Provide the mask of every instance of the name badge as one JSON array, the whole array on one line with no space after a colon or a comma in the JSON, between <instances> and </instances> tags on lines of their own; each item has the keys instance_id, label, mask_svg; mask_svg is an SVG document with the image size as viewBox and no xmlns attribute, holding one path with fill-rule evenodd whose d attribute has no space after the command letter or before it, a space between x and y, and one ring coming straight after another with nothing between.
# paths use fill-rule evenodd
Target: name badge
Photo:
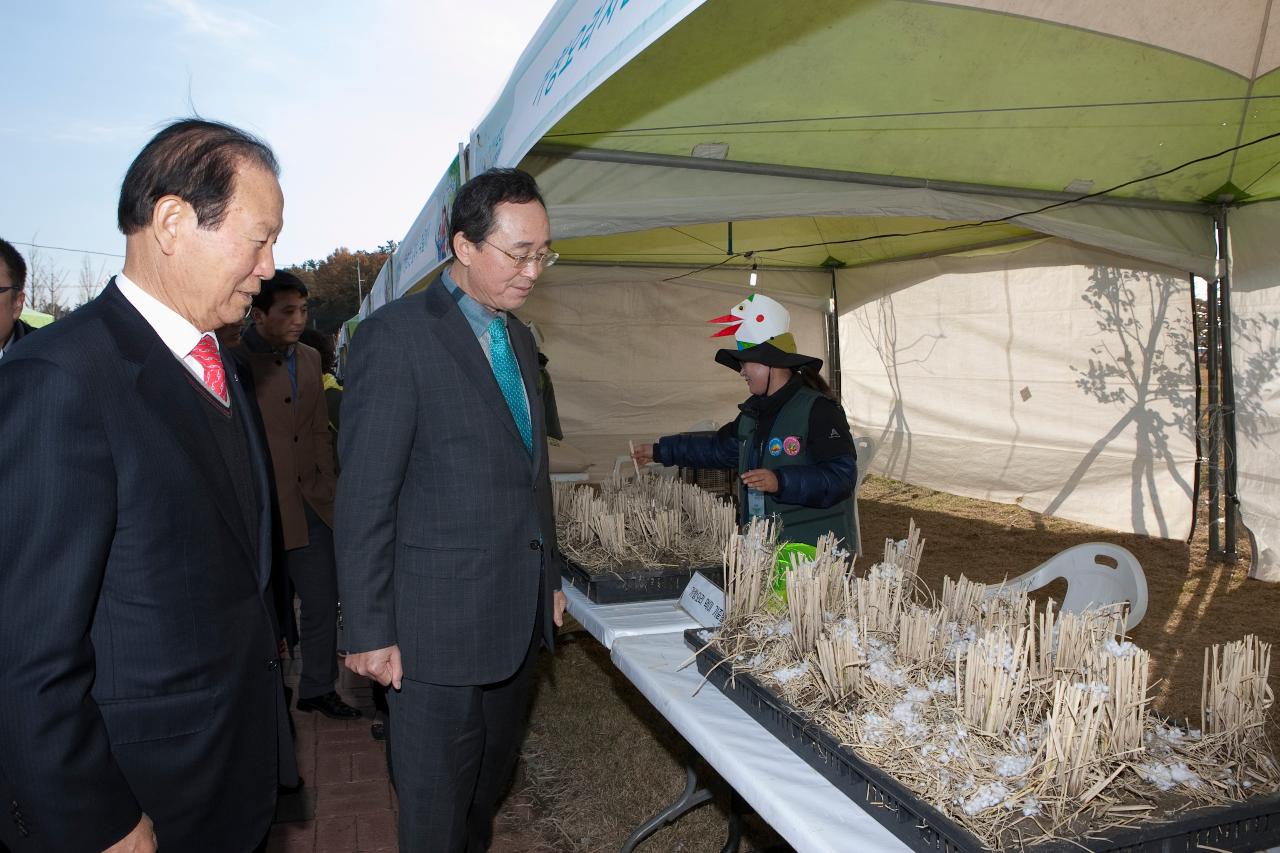
<instances>
[{"instance_id":1,"label":"name badge","mask_svg":"<svg viewBox=\"0 0 1280 853\"><path fill-rule=\"evenodd\" d=\"M725 595L721 589L699 572L694 572L679 600L679 606L704 628L719 628L725 615Z\"/></svg>"}]
</instances>

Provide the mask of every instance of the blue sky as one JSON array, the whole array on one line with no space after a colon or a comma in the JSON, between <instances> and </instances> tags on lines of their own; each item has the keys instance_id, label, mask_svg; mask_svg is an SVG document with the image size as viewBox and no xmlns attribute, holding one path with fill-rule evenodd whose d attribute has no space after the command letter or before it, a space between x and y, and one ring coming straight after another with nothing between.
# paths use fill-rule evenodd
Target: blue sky
<instances>
[{"instance_id":1,"label":"blue sky","mask_svg":"<svg viewBox=\"0 0 1280 853\"><path fill-rule=\"evenodd\" d=\"M275 255L280 266L324 255L337 246L371 249L388 239L401 239L466 136L496 98L519 55L553 4L552 0L422 0L215 2L208 0L99 0L18 0L4 5L5 35L0 61L5 91L0 126L0 236L12 240L122 254L124 241L114 225L118 185L130 161L161 125L192 112L244 127L268 140L281 162L286 222ZM65 269L74 284L83 255L44 250L43 258ZM120 258L91 256L94 271L115 272Z\"/></svg>"}]
</instances>

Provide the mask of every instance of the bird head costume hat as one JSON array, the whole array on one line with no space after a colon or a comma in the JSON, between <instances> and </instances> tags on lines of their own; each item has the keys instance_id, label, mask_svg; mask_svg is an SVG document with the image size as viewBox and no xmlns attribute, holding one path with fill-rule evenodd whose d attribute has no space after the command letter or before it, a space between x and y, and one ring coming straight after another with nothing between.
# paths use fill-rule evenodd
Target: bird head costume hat
<instances>
[{"instance_id":1,"label":"bird head costume hat","mask_svg":"<svg viewBox=\"0 0 1280 853\"><path fill-rule=\"evenodd\" d=\"M752 293L736 305L728 314L708 321L726 326L711 337L734 335L737 346L733 349L719 349L715 356L715 361L735 371L740 370L743 362L757 362L772 367L796 369L808 366L817 372L823 364L821 359L798 353L794 338L789 331L789 311L777 301L760 293Z\"/></svg>"}]
</instances>

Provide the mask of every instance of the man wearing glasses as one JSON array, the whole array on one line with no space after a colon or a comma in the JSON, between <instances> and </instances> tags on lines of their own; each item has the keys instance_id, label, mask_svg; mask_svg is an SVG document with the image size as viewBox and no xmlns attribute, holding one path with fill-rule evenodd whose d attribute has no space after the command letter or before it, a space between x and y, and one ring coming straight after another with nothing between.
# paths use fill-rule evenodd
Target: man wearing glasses
<instances>
[{"instance_id":1,"label":"man wearing glasses","mask_svg":"<svg viewBox=\"0 0 1280 853\"><path fill-rule=\"evenodd\" d=\"M0 359L20 339L33 329L20 319L25 303L25 294L26 264L18 251L7 241L0 239Z\"/></svg>"},{"instance_id":2,"label":"man wearing glasses","mask_svg":"<svg viewBox=\"0 0 1280 853\"><path fill-rule=\"evenodd\" d=\"M488 849L500 795L513 770L540 645L551 647L564 607L548 471L547 446L536 349L530 331L509 312L523 305L543 270L554 262L548 216L533 178L517 170L490 170L459 188L449 219L453 263L422 292L389 303L360 324L350 349L339 446L342 467L337 496L335 538L348 644L347 667L391 688L389 747L398 803L401 851L475 851Z\"/></svg>"}]
</instances>

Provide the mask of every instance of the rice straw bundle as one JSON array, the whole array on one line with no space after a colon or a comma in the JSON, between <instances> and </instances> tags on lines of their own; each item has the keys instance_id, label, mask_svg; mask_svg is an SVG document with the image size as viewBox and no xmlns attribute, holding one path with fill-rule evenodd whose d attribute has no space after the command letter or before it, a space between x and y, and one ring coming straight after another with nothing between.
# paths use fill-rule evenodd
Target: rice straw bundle
<instances>
[{"instance_id":1,"label":"rice straw bundle","mask_svg":"<svg viewBox=\"0 0 1280 853\"><path fill-rule=\"evenodd\" d=\"M945 651L942 632L942 621L944 614L938 610L919 607L913 607L901 613L897 637L897 651L898 659L912 665L932 665Z\"/></svg>"},{"instance_id":2,"label":"rice straw bundle","mask_svg":"<svg viewBox=\"0 0 1280 853\"><path fill-rule=\"evenodd\" d=\"M1021 717L1025 690L1028 678L1028 631L1024 627L1012 636L998 628L980 636L956 661L957 702L966 720L983 732L996 736L1007 734L1013 722Z\"/></svg>"},{"instance_id":3,"label":"rice straw bundle","mask_svg":"<svg viewBox=\"0 0 1280 853\"><path fill-rule=\"evenodd\" d=\"M823 575L827 566L802 558L793 560L785 575L788 607L792 626L792 637L798 657L803 660L814 649L823 629L823 598L826 585Z\"/></svg>"},{"instance_id":4,"label":"rice straw bundle","mask_svg":"<svg viewBox=\"0 0 1280 853\"><path fill-rule=\"evenodd\" d=\"M1061 680L1055 682L1053 703L1047 723L1042 778L1046 784L1061 791L1068 798L1078 798L1092 787L1091 773L1099 762L1102 753L1103 733L1106 725L1107 709L1102 693L1088 685Z\"/></svg>"},{"instance_id":5,"label":"rice straw bundle","mask_svg":"<svg viewBox=\"0 0 1280 853\"><path fill-rule=\"evenodd\" d=\"M851 586L854 616L861 632L864 636L871 632L887 633L896 629L904 599L904 579L891 569L873 570L867 577L853 579Z\"/></svg>"},{"instance_id":6,"label":"rice straw bundle","mask_svg":"<svg viewBox=\"0 0 1280 853\"><path fill-rule=\"evenodd\" d=\"M948 576L944 578L941 605L947 622L958 624L968 624L978 618L986 587L982 584L970 581L962 573L956 580Z\"/></svg>"},{"instance_id":7,"label":"rice straw bundle","mask_svg":"<svg viewBox=\"0 0 1280 853\"><path fill-rule=\"evenodd\" d=\"M899 568L903 574L912 577L916 575L920 562L925 542L919 535L919 531L913 518L909 520L909 529L907 538L899 541L886 539L882 564Z\"/></svg>"},{"instance_id":8,"label":"rice straw bundle","mask_svg":"<svg viewBox=\"0 0 1280 853\"><path fill-rule=\"evenodd\" d=\"M555 490L558 538L561 549L574 562L587 569L634 570L645 567L704 566L720 562L727 539L736 531L733 507L706 491L674 479L645 473L636 478L615 476L603 484L598 495L588 486L559 486Z\"/></svg>"},{"instance_id":9,"label":"rice straw bundle","mask_svg":"<svg viewBox=\"0 0 1280 853\"><path fill-rule=\"evenodd\" d=\"M838 705L852 695L861 694L863 685L863 674L868 661L850 633L838 631L833 634L825 634L817 640L816 647L818 665L822 686L831 702Z\"/></svg>"},{"instance_id":10,"label":"rice straw bundle","mask_svg":"<svg viewBox=\"0 0 1280 853\"><path fill-rule=\"evenodd\" d=\"M1270 644L1261 642L1256 635L1248 635L1241 640L1221 646L1215 645L1205 650L1202 686L1201 721L1202 730L1210 734L1231 734L1243 737L1262 728L1266 711L1273 703L1273 694L1267 682L1270 662Z\"/></svg>"},{"instance_id":11,"label":"rice straw bundle","mask_svg":"<svg viewBox=\"0 0 1280 853\"><path fill-rule=\"evenodd\" d=\"M771 587L774 574L776 527L772 519L754 518L743 535L733 535L725 545L723 557L726 603L726 614L721 626L735 627L756 612L764 602Z\"/></svg>"}]
</instances>

